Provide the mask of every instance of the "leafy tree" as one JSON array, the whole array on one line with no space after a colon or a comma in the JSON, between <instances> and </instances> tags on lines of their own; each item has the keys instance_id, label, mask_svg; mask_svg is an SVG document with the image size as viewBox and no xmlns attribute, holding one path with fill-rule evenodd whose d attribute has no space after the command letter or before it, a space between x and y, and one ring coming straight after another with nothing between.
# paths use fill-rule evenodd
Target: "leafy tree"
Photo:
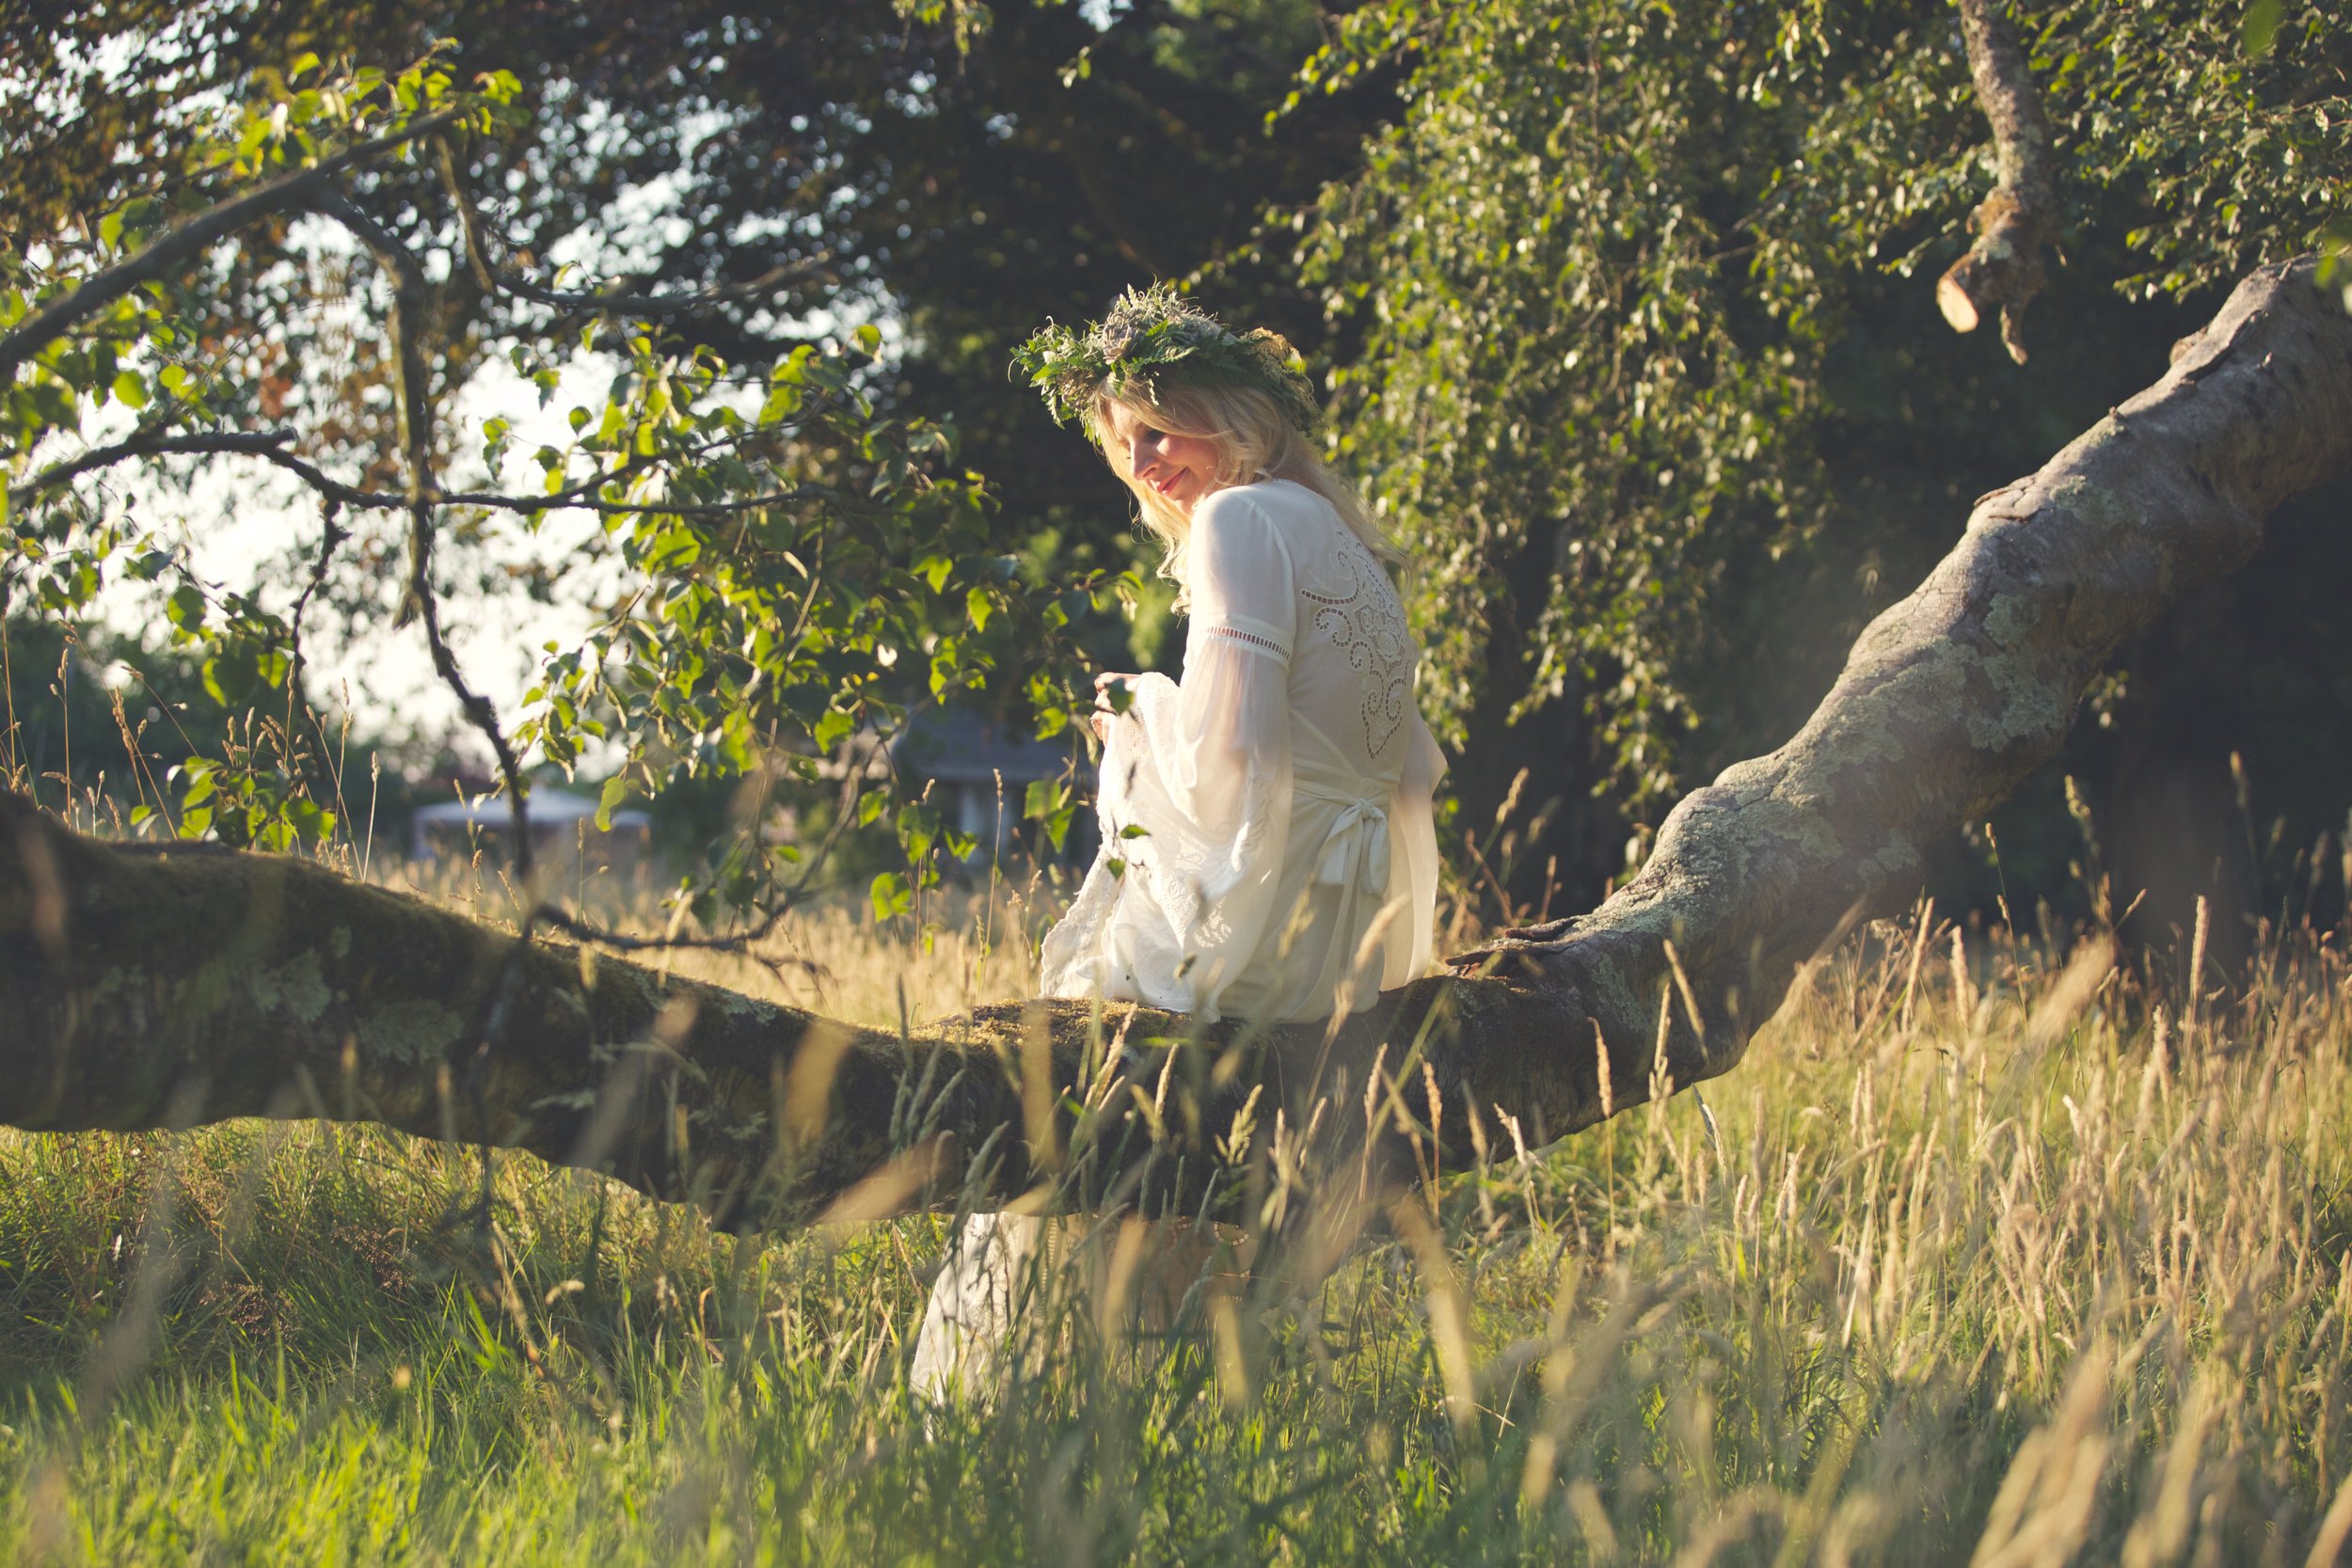
<instances>
[{"instance_id":1,"label":"leafy tree","mask_svg":"<svg viewBox=\"0 0 2352 1568\"><path fill-rule=\"evenodd\" d=\"M1385 61L1406 71L1400 122L1370 142L1362 173L1327 190L1298 253L1342 334L1361 344L1339 374L1342 442L1420 558L1418 606L1470 821L1483 822L1522 768L1573 784L1549 844L1581 882L1627 869L1624 823L1648 824L1687 783L1788 732L1861 620L1943 553L1951 505L2005 481L2146 378L2154 355L2252 261L2344 242L2340 195L2352 169L2352 38L2319 7L2060 4L2020 11L2030 89L2046 103L2060 205L2050 293L2023 325L2033 360L2015 371L1939 322L1920 272L1951 257L1994 162L1957 20L1943 2L1673 8L1621 0L1393 1L1357 11L1305 73L1311 88ZM2302 727L2289 722L2242 736L2258 771L2295 762ZM2343 555L2298 551L2289 539L2272 583L2315 572L2343 588ZM2351 651L2333 627L2281 657L2341 669ZM2125 720L2159 731L2211 705L2185 693ZM2098 775L2095 738L2064 764Z\"/></svg>"},{"instance_id":2,"label":"leafy tree","mask_svg":"<svg viewBox=\"0 0 2352 1568\"><path fill-rule=\"evenodd\" d=\"M903 1204L1006 1201L1040 1191L1082 1209L1231 1215L1336 1259L1393 1189L1491 1154L1490 1122L1537 1144L1730 1069L1815 953L1913 897L1928 844L2000 800L2062 743L2099 669L2197 580L2242 566L2278 503L2352 468L2352 321L2307 263L2253 274L2157 383L2124 402L2035 474L1981 500L1953 552L1859 639L1832 691L1790 742L1684 799L1640 874L1595 911L1504 936L1355 1015L1267 1030L1184 1019L1128 1005L1051 1000L985 1007L928 1036L859 1029L630 964L553 946L350 881L296 856L134 854L67 832L10 794L0 807L0 1122L40 1130L175 1125L244 1115L343 1115L421 1133L501 1143L705 1206L730 1226L877 1216Z\"/></svg>"},{"instance_id":3,"label":"leafy tree","mask_svg":"<svg viewBox=\"0 0 2352 1568\"><path fill-rule=\"evenodd\" d=\"M999 527L1073 572L1126 566L1135 552L1124 499L1087 454L1005 379L1009 350L1044 319L1090 317L1126 284L1184 274L1247 242L1263 207L1308 202L1320 182L1347 167L1379 90L1320 103L1269 137L1264 119L1320 31L1308 0L1138 0L1096 18L1071 0L1009 0L986 8L851 0L572 4L323 5L312 0L109 0L54 26L28 14L0 23L0 71L40 87L0 100L0 137L23 150L0 175L0 223L25 236L60 233L191 166L187 130L224 99L269 111L298 52L331 62L410 60L449 36L441 65L458 81L486 70L512 71L524 122L458 149L462 183L495 207L501 254L576 261L643 293L696 292L701 308L659 321L664 346L709 348L733 364L759 364L819 335L811 324L871 319L890 327L883 361L862 384L885 408L957 411L964 461L995 478ZM331 323L289 316L268 293L289 263L310 270L320 291L341 288L339 251L301 225L246 230L224 255L201 329L225 342L251 341L242 384L337 406L319 427L359 463L391 464L385 369L367 343L341 344ZM458 383L541 321L534 304L455 270L428 287L439 383ZM453 213L436 168L388 166L370 176L373 214L410 247L445 242ZM1245 266L1220 283L1229 302L1306 335L1316 317Z\"/></svg>"},{"instance_id":4,"label":"leafy tree","mask_svg":"<svg viewBox=\"0 0 2352 1568\"><path fill-rule=\"evenodd\" d=\"M2277 507L2343 475L2352 456L2352 333L2331 262L2258 268L2146 389L2120 401L2034 474L1981 497L1959 543L1857 640L1829 694L1787 743L1684 798L1637 876L1592 912L1511 933L1352 1019L1269 1035L1146 1012L1047 1003L983 1009L941 1040L863 1032L537 940L552 926L609 948L630 946L532 896L512 933L357 885L298 857L123 850L65 831L15 796L0 796L0 1121L49 1130L288 1112L288 1085L345 1079L344 1114L531 1148L750 1223L1063 1183L1079 1204L1227 1212L1282 1227L1294 1202L1343 1246L1369 1194L1482 1149L1490 1110L1540 1141L1732 1067L1811 954L1912 897L1935 839L1986 813L2058 750L2108 660L2202 583L2245 564ZM648 324L692 318L711 293L549 281L504 245L468 176L474 145L516 134L519 82L489 72L464 87L432 55L393 75L294 59L275 103L228 106L172 179L8 258L0 310L0 447L11 483L1 579L12 603L73 617L114 580L151 596L219 702L298 693L305 610L363 523L398 547L409 617L524 808L519 736L564 761L601 742L647 784L719 770L808 777L853 735L957 692L1017 686L1048 729L1075 699L1058 678L1072 622L1136 585L1104 575L1039 594L989 545L983 493L945 430L876 403L878 329L748 362ZM1747 494L1717 473L1669 479L1666 461L1784 462L1790 498L1824 483L1740 420L1761 386L1831 385L1867 315L1808 293L1836 249L1754 219L1753 301L1714 284L1732 258L1670 244L1682 221L1739 230L1707 211L1736 168L1654 215L1599 229L1641 285L1596 338L1629 379L1692 401L1689 418L1608 385L1583 391L1618 439L1568 450L1597 465L1645 440L1650 482L1721 504L1680 537L1634 537L1596 566L1596 604L1624 604L1624 647L1642 647L1649 601L1722 593L1688 558L1712 537L1769 558L1803 517L1739 513ZM454 526L508 549L561 508L591 513L623 585L582 648L554 650L520 727L471 689L440 631L437 546ZM340 236L393 438L376 467L342 478L325 409L250 375L258 347L203 330L225 287L300 307L307 278L210 265L232 238L298 216ZM226 589L196 575L108 480L124 463L232 458L275 465L320 498L319 543L295 584ZM1799 25L1754 78L1725 73L1708 126L1641 87L1651 27L1674 42L1682 24L1660 10L1586 31L1633 110L1582 152L1597 211L1674 191L1655 133L1720 137L1740 102L1771 108L1833 78ZM505 418L451 438L434 279L462 277L507 315L500 341L518 375L554 397L555 354L577 328L617 366L610 396L569 412L569 438L523 454ZM332 832L331 812L291 757L246 752L196 780L176 825L244 846ZM757 928L807 889L806 866L748 833L691 902ZM1502 245L1432 244L1447 271L1418 297L1363 288L1375 348L1405 305L1442 314L1532 233ZM1462 210L1415 229L1410 206L1332 253L1330 285L1346 298L1347 245L1477 222L1509 181L1462 166ZM894 816L914 876L945 833L917 805ZM1417 10L1400 1L1365 24L1383 51L1414 47ZM1459 325L1527 346L1557 327L1539 311ZM882 818L893 803L850 768L840 821ZM1793 157L1757 187L1762 214L1803 206ZM1700 24L1692 65L1742 58L1743 37ZM1418 1064L1428 1117L1375 1080ZM447 482L451 449L481 450L482 488ZM1851 46L1883 62L1905 36L1856 27ZM530 492L493 489L513 454L542 476ZM1617 499L1660 531L1682 521L1630 500L1629 465ZM896 876L871 889L883 913L907 891ZM1532 422L1476 450L1549 438ZM1126 1079L1151 1060L1162 1093Z\"/></svg>"},{"instance_id":5,"label":"leafy tree","mask_svg":"<svg viewBox=\"0 0 2352 1568\"><path fill-rule=\"evenodd\" d=\"M594 745L618 758L603 803L708 773L809 782L861 730L886 736L915 708L964 693L1002 691L1054 732L1067 724L1067 627L1124 585L1097 575L1034 595L989 529L987 499L944 425L886 416L866 388L882 336L869 325L838 348L802 344L754 369L633 325L691 312L700 296L558 290L508 273L465 183L458 149L516 126L516 83L496 73L465 90L433 57L399 74L332 75L313 58L294 62L290 97L233 113L174 191L125 201L78 242L63 235L22 260L0 311L0 367L13 378L1 436L16 503L0 587L58 618L84 614L113 578L149 598L226 709L283 702L284 721L182 770L186 791L164 817L184 835L279 847L337 827L300 721L302 621L339 552L361 543L405 563L403 610L494 755L519 816L527 800L526 748L566 768ZM257 430L251 389L198 325L217 280L203 262L233 235L295 213L327 221L375 270L397 454L389 475L353 482L328 472L336 443L292 406ZM551 513L567 510L600 519L584 562L617 569L617 590L581 646L551 649L518 723L472 689L442 633L437 543L460 526L485 550L525 551ZM445 419L427 279L433 266L514 302L508 359L548 400L570 316L588 313L619 366L607 401L568 410L569 441L516 454L513 420L492 417L466 441L493 484L469 490L445 482ZM319 540L297 586L221 587L204 580L109 479L124 462L223 457L264 461L296 476L322 503ZM762 841L756 794L741 832L685 895L697 917L769 920L814 884L801 847ZM893 808L890 782L849 769L835 832L890 818L908 865L876 880L876 907L895 909L961 844L919 801ZM438 175L455 220L439 250L417 251L374 213L425 175ZM517 455L541 482L522 494L494 488ZM310 306L298 275L272 301L287 316Z\"/></svg>"}]
</instances>

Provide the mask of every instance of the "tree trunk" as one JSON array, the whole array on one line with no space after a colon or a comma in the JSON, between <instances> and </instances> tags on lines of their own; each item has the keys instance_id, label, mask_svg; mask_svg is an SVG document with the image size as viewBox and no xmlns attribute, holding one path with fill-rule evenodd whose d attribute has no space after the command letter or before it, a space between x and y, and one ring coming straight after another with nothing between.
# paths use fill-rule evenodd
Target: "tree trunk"
<instances>
[{"instance_id":1,"label":"tree trunk","mask_svg":"<svg viewBox=\"0 0 2352 1568\"><path fill-rule=\"evenodd\" d=\"M0 1122L39 1130L182 1126L250 1114L375 1121L421 1135L484 1140L611 1174L657 1196L695 1199L729 1225L878 1214L911 1203L1010 1199L1055 1177L1080 1204L1226 1209L1268 1220L1309 1162L1326 1186L1456 1166L1512 1120L1530 1145L1733 1067L1804 961L1865 916L1896 909L1915 891L1925 843L1984 812L2059 747L2085 687L2121 641L2152 623L2185 587L2244 564L2272 507L2352 464L2352 323L2301 265L2256 273L2206 329L2177 346L2169 373L2074 442L2039 474L1979 500L1958 545L1919 588L1867 628L1830 694L1787 746L1732 768L1677 806L1642 874L1592 914L1514 934L1454 963L1493 974L1418 981L1344 1022L1256 1033L1121 1006L1006 1003L913 1038L844 1025L553 943L526 943L421 902L352 883L310 863L179 847L116 848L67 832L21 800L0 800Z\"/></svg>"}]
</instances>

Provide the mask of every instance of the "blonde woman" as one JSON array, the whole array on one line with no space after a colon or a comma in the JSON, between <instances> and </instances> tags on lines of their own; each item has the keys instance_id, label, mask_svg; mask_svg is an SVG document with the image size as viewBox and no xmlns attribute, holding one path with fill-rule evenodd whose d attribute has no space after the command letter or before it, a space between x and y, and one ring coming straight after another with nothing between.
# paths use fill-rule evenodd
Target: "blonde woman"
<instances>
[{"instance_id":1,"label":"blonde woman","mask_svg":"<svg viewBox=\"0 0 2352 1568\"><path fill-rule=\"evenodd\" d=\"M1136 499L1190 620L1182 675L1099 676L1101 849L1067 915L1046 935L1041 958L1044 994L1139 1002L1210 1021L1303 1022L1358 1009L1419 974L1429 961L1438 861L1430 800L1445 766L1413 699L1418 654L1381 560L1380 535L1358 494L1324 466L1312 439L1318 410L1286 342L1268 331L1236 335L1166 287L1130 293L1091 330L1046 329L1025 345L1019 359L1062 423L1076 417ZM935 1288L914 1360L915 1386L935 1393L958 1376L976 1381L1009 1330L1015 1275L1046 1233L1037 1221L974 1215ZM1111 689L1122 684L1133 700L1114 713Z\"/></svg>"}]
</instances>

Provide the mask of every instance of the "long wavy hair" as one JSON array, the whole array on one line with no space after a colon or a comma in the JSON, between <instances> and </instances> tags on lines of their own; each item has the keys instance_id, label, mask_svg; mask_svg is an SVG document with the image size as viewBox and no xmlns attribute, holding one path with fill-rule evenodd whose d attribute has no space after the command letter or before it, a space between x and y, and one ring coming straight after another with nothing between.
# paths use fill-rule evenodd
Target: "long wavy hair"
<instances>
[{"instance_id":1,"label":"long wavy hair","mask_svg":"<svg viewBox=\"0 0 2352 1568\"><path fill-rule=\"evenodd\" d=\"M1355 486L1332 470L1267 391L1245 385L1185 383L1166 376L1155 396L1096 397L1087 416L1088 430L1112 468L1137 498L1142 523L1165 546L1158 574L1179 584L1178 610L1188 601L1187 565L1190 520L1172 501L1136 479L1113 446L1112 413L1123 407L1134 420L1169 434L1208 439L1218 451L1216 489L1263 479L1288 479L1324 497L1359 538L1385 563L1402 560Z\"/></svg>"}]
</instances>

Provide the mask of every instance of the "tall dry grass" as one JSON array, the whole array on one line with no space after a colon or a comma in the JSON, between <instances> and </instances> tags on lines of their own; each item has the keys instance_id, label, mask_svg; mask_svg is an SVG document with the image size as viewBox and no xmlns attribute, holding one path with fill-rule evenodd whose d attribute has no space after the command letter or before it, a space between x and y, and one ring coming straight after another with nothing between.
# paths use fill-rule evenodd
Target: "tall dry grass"
<instances>
[{"instance_id":1,"label":"tall dry grass","mask_svg":"<svg viewBox=\"0 0 2352 1568\"><path fill-rule=\"evenodd\" d=\"M1927 912L1866 932L1805 979L1735 1075L1541 1151L1504 1139L1311 1286L1210 1270L1171 1333L1141 1331L1050 1270L1000 1394L927 1409L904 1389L909 1340L950 1229L944 1215L762 1242L712 1236L694 1215L512 1156L498 1161L490 1233L466 1223L477 1156L360 1131L245 1123L194 1134L0 1140L0 1552L55 1561L1507 1562L2001 1565L2333 1562L2352 1532L2352 973L2336 932L2267 932L2242 984L2116 958L2099 937L2057 950L2001 930L1954 929ZM1039 881L927 907L920 928L878 931L859 911L811 911L776 936L785 975L716 955L679 957L711 977L870 1022L921 1022L1031 986L1030 942L1055 894ZM1107 1256L1138 1237L1108 1224L1089 1243Z\"/></svg>"}]
</instances>

